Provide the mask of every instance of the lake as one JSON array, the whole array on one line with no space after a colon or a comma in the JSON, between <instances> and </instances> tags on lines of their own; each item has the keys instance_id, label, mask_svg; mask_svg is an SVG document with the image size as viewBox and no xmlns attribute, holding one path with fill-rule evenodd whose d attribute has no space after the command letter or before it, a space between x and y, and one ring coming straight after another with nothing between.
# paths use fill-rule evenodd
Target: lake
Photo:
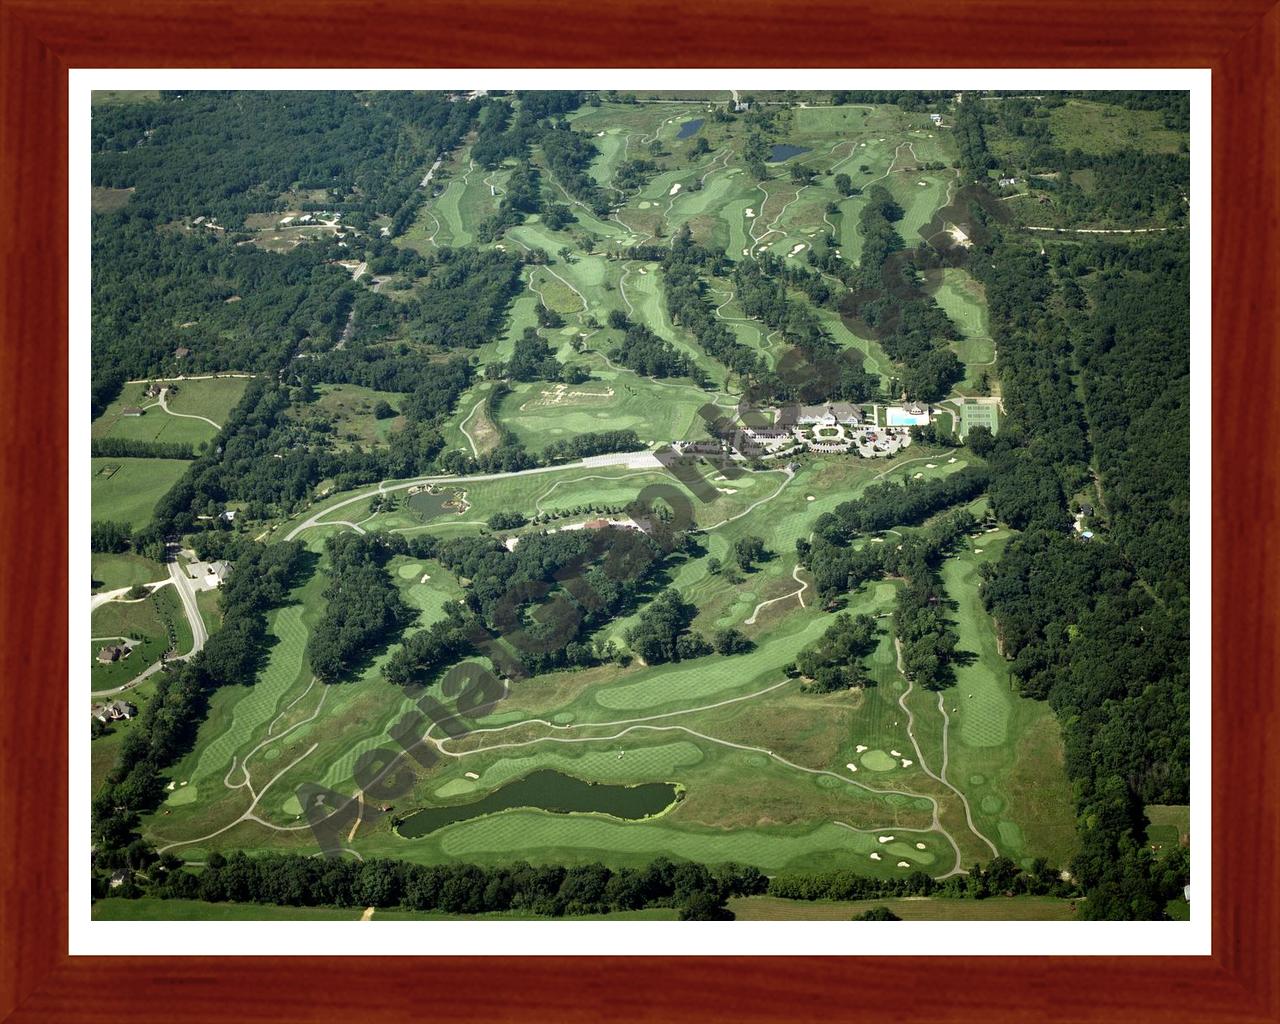
<instances>
[{"instance_id":1,"label":"lake","mask_svg":"<svg viewBox=\"0 0 1280 1024\"><path fill-rule=\"evenodd\" d=\"M790 158L811 151L806 147L801 147L789 144L774 144L767 162L773 163L777 163L785 161Z\"/></svg>"},{"instance_id":2,"label":"lake","mask_svg":"<svg viewBox=\"0 0 1280 1024\"><path fill-rule=\"evenodd\" d=\"M704 123L704 119L695 119L684 123L681 127L676 137L676 140L682 140L690 137L696 134L700 129Z\"/></svg>"},{"instance_id":3,"label":"lake","mask_svg":"<svg viewBox=\"0 0 1280 1024\"><path fill-rule=\"evenodd\" d=\"M425 808L408 815L399 825L397 831L406 838L419 838L450 824L513 808L535 808L557 813L597 812L628 820L638 820L659 813L677 800L679 791L670 783L652 783L630 786L589 783L553 770L543 769L503 786L482 798L465 804Z\"/></svg>"}]
</instances>

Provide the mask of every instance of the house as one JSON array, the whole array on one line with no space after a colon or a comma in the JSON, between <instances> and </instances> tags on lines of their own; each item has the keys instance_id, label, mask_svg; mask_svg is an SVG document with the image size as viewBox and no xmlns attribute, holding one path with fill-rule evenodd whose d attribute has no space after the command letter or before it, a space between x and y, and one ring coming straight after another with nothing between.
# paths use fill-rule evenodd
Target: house
<instances>
[{"instance_id":1,"label":"house","mask_svg":"<svg viewBox=\"0 0 1280 1024\"><path fill-rule=\"evenodd\" d=\"M913 416L923 416L926 412L926 408L921 403L913 401L906 404L905 408L908 413Z\"/></svg>"},{"instance_id":2,"label":"house","mask_svg":"<svg viewBox=\"0 0 1280 1024\"><path fill-rule=\"evenodd\" d=\"M207 575L212 578L212 582L214 586L219 586L226 580L230 573L232 568L232 564L224 560L219 560L209 563L207 569Z\"/></svg>"},{"instance_id":3,"label":"house","mask_svg":"<svg viewBox=\"0 0 1280 1024\"><path fill-rule=\"evenodd\" d=\"M126 869L122 868L114 871L110 878L109 884L111 888L116 888L124 884L130 877L130 872Z\"/></svg>"},{"instance_id":4,"label":"house","mask_svg":"<svg viewBox=\"0 0 1280 1024\"><path fill-rule=\"evenodd\" d=\"M117 661L128 653L128 648L123 646L115 645L109 645L104 647L98 652L96 659L99 663L106 664L110 664Z\"/></svg>"},{"instance_id":5,"label":"house","mask_svg":"<svg viewBox=\"0 0 1280 1024\"><path fill-rule=\"evenodd\" d=\"M941 114L935 113L931 113L929 116L934 125L937 126L941 125L943 118Z\"/></svg>"},{"instance_id":6,"label":"house","mask_svg":"<svg viewBox=\"0 0 1280 1024\"><path fill-rule=\"evenodd\" d=\"M237 510L233 509L223 510L219 515L219 518L227 522L233 522L237 514Z\"/></svg>"},{"instance_id":7,"label":"house","mask_svg":"<svg viewBox=\"0 0 1280 1024\"><path fill-rule=\"evenodd\" d=\"M186 347L178 347L173 354L176 359L183 359L190 354L190 349Z\"/></svg>"},{"instance_id":8,"label":"house","mask_svg":"<svg viewBox=\"0 0 1280 1024\"><path fill-rule=\"evenodd\" d=\"M131 703L119 700L114 700L107 704L96 705L90 710L93 717L104 723L122 719L130 719L137 714L137 707Z\"/></svg>"},{"instance_id":9,"label":"house","mask_svg":"<svg viewBox=\"0 0 1280 1024\"><path fill-rule=\"evenodd\" d=\"M1091 540L1094 536L1094 532L1085 530L1081 532L1080 536L1085 540Z\"/></svg>"},{"instance_id":10,"label":"house","mask_svg":"<svg viewBox=\"0 0 1280 1024\"><path fill-rule=\"evenodd\" d=\"M1094 509L1092 505L1088 503L1080 503L1079 510L1082 516L1092 516L1094 513Z\"/></svg>"},{"instance_id":11,"label":"house","mask_svg":"<svg viewBox=\"0 0 1280 1024\"><path fill-rule=\"evenodd\" d=\"M158 397L162 392L166 390L167 385L158 381L153 381L148 386L145 392L146 397ZM176 388L172 388L171 391L176 391Z\"/></svg>"},{"instance_id":12,"label":"house","mask_svg":"<svg viewBox=\"0 0 1280 1024\"><path fill-rule=\"evenodd\" d=\"M1017 179L1013 177L1003 177L999 179L999 185L1003 187L1016 185Z\"/></svg>"},{"instance_id":13,"label":"house","mask_svg":"<svg viewBox=\"0 0 1280 1024\"><path fill-rule=\"evenodd\" d=\"M144 411L142 408L134 406L127 406L122 409L122 416L139 417L144 416Z\"/></svg>"}]
</instances>

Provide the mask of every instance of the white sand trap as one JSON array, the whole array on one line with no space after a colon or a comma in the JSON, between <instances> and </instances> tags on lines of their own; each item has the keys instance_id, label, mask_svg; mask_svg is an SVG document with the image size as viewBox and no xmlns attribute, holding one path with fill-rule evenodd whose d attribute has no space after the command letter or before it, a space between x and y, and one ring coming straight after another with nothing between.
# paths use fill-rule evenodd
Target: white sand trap
<instances>
[{"instance_id":1,"label":"white sand trap","mask_svg":"<svg viewBox=\"0 0 1280 1024\"><path fill-rule=\"evenodd\" d=\"M605 135L605 131L601 130L602 131L597 132L597 137L602 137Z\"/></svg>"},{"instance_id":2,"label":"white sand trap","mask_svg":"<svg viewBox=\"0 0 1280 1024\"><path fill-rule=\"evenodd\" d=\"M916 473L913 478L915 479L919 479L923 478L923 473Z\"/></svg>"},{"instance_id":3,"label":"white sand trap","mask_svg":"<svg viewBox=\"0 0 1280 1024\"><path fill-rule=\"evenodd\" d=\"M879 836L877 841L882 844L894 841L896 837L892 835L887 835L885 836Z\"/></svg>"},{"instance_id":4,"label":"white sand trap","mask_svg":"<svg viewBox=\"0 0 1280 1024\"><path fill-rule=\"evenodd\" d=\"M899 861L896 865L900 868L908 868L911 866L909 862L905 861Z\"/></svg>"},{"instance_id":5,"label":"white sand trap","mask_svg":"<svg viewBox=\"0 0 1280 1024\"><path fill-rule=\"evenodd\" d=\"M927 187L928 183L927 182L922 180L923 181L918 181L918 185L922 187Z\"/></svg>"},{"instance_id":6,"label":"white sand trap","mask_svg":"<svg viewBox=\"0 0 1280 1024\"><path fill-rule=\"evenodd\" d=\"M982 553L984 549L979 548L975 548L974 551L976 553Z\"/></svg>"},{"instance_id":7,"label":"white sand trap","mask_svg":"<svg viewBox=\"0 0 1280 1024\"><path fill-rule=\"evenodd\" d=\"M911 766L914 762L912 760L905 758L901 758L901 765L903 768L907 768Z\"/></svg>"},{"instance_id":8,"label":"white sand trap","mask_svg":"<svg viewBox=\"0 0 1280 1024\"><path fill-rule=\"evenodd\" d=\"M869 749L866 745L856 745L856 753L861 753Z\"/></svg>"},{"instance_id":9,"label":"white sand trap","mask_svg":"<svg viewBox=\"0 0 1280 1024\"><path fill-rule=\"evenodd\" d=\"M750 248L745 248L741 251L744 256L749 255L750 250L748 249Z\"/></svg>"},{"instance_id":10,"label":"white sand trap","mask_svg":"<svg viewBox=\"0 0 1280 1024\"><path fill-rule=\"evenodd\" d=\"M853 763L847 763L846 767L852 772L856 772L858 770L857 766Z\"/></svg>"},{"instance_id":11,"label":"white sand trap","mask_svg":"<svg viewBox=\"0 0 1280 1024\"><path fill-rule=\"evenodd\" d=\"M859 144L861 148L865 148L867 143L863 142Z\"/></svg>"},{"instance_id":12,"label":"white sand trap","mask_svg":"<svg viewBox=\"0 0 1280 1024\"><path fill-rule=\"evenodd\" d=\"M754 208L747 208L745 211L745 216L748 218L753 218L756 216Z\"/></svg>"},{"instance_id":13,"label":"white sand trap","mask_svg":"<svg viewBox=\"0 0 1280 1024\"><path fill-rule=\"evenodd\" d=\"M870 859L877 860L877 861L881 860L881 856L878 852L874 852L869 855Z\"/></svg>"},{"instance_id":14,"label":"white sand trap","mask_svg":"<svg viewBox=\"0 0 1280 1024\"><path fill-rule=\"evenodd\" d=\"M682 187L681 183L676 183L672 185L672 186L668 194L672 196L676 195L680 191Z\"/></svg>"},{"instance_id":15,"label":"white sand trap","mask_svg":"<svg viewBox=\"0 0 1280 1024\"><path fill-rule=\"evenodd\" d=\"M179 784L182 786L186 786L188 785L188 781L184 781Z\"/></svg>"},{"instance_id":16,"label":"white sand trap","mask_svg":"<svg viewBox=\"0 0 1280 1024\"><path fill-rule=\"evenodd\" d=\"M937 465L932 463L927 463L926 466L927 469L932 469L937 468Z\"/></svg>"},{"instance_id":17,"label":"white sand trap","mask_svg":"<svg viewBox=\"0 0 1280 1024\"><path fill-rule=\"evenodd\" d=\"M984 532L989 533L999 532L999 527L991 527Z\"/></svg>"},{"instance_id":18,"label":"white sand trap","mask_svg":"<svg viewBox=\"0 0 1280 1024\"><path fill-rule=\"evenodd\" d=\"M882 142L883 142L887 141L883 138L881 138L877 141Z\"/></svg>"},{"instance_id":19,"label":"white sand trap","mask_svg":"<svg viewBox=\"0 0 1280 1024\"><path fill-rule=\"evenodd\" d=\"M956 462L957 460L953 457L948 459L948 464L952 464Z\"/></svg>"},{"instance_id":20,"label":"white sand trap","mask_svg":"<svg viewBox=\"0 0 1280 1024\"><path fill-rule=\"evenodd\" d=\"M918 842L914 845L917 849L922 850L926 849L926 844L922 842Z\"/></svg>"},{"instance_id":21,"label":"white sand trap","mask_svg":"<svg viewBox=\"0 0 1280 1024\"><path fill-rule=\"evenodd\" d=\"M790 253L791 256L795 256L806 248L806 243L799 243L793 247Z\"/></svg>"},{"instance_id":22,"label":"white sand trap","mask_svg":"<svg viewBox=\"0 0 1280 1024\"><path fill-rule=\"evenodd\" d=\"M884 539L880 537L871 538L871 543L884 543Z\"/></svg>"},{"instance_id":23,"label":"white sand trap","mask_svg":"<svg viewBox=\"0 0 1280 1024\"><path fill-rule=\"evenodd\" d=\"M420 583L424 584L428 582L431 578L429 574L423 574L420 580Z\"/></svg>"},{"instance_id":24,"label":"white sand trap","mask_svg":"<svg viewBox=\"0 0 1280 1024\"><path fill-rule=\"evenodd\" d=\"M176 786L176 782L172 781L165 787L167 791L173 791Z\"/></svg>"},{"instance_id":25,"label":"white sand trap","mask_svg":"<svg viewBox=\"0 0 1280 1024\"><path fill-rule=\"evenodd\" d=\"M638 271L640 275L644 275L648 273L647 272L646 268L641 267Z\"/></svg>"},{"instance_id":26,"label":"white sand trap","mask_svg":"<svg viewBox=\"0 0 1280 1024\"><path fill-rule=\"evenodd\" d=\"M896 757L900 757L902 756L899 751L895 750L890 751L891 756Z\"/></svg>"},{"instance_id":27,"label":"white sand trap","mask_svg":"<svg viewBox=\"0 0 1280 1024\"><path fill-rule=\"evenodd\" d=\"M480 776L476 773L470 771L465 773L466 778L474 780L478 780Z\"/></svg>"},{"instance_id":28,"label":"white sand trap","mask_svg":"<svg viewBox=\"0 0 1280 1024\"><path fill-rule=\"evenodd\" d=\"M807 501L811 502L816 500L815 496L811 495L806 495L806 501Z\"/></svg>"}]
</instances>

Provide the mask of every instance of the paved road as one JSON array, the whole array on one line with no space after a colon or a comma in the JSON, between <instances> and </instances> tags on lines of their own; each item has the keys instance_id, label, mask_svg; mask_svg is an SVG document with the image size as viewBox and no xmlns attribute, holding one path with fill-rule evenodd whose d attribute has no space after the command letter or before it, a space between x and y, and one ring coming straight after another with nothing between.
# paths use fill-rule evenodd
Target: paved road
<instances>
[{"instance_id":1,"label":"paved road","mask_svg":"<svg viewBox=\"0 0 1280 1024\"><path fill-rule=\"evenodd\" d=\"M193 635L193 649L180 657L184 659L189 658L202 649L208 637L204 622L200 614L195 597L197 590L195 581L189 578L175 555L168 564L170 577L176 588L180 598Z\"/></svg>"},{"instance_id":2,"label":"paved road","mask_svg":"<svg viewBox=\"0 0 1280 1024\"><path fill-rule=\"evenodd\" d=\"M321 523L324 517L340 509L380 493L386 493L432 483L444 483L463 484L552 472L607 466L624 466L632 468L661 468L661 464L651 450L617 453L588 457L573 463L536 467L531 469L507 473L479 474L467 476L431 476L405 480L393 484L383 483L359 492L344 500L321 509L293 528L285 537L286 541L293 540L304 530L320 525L343 525L337 521Z\"/></svg>"}]
</instances>

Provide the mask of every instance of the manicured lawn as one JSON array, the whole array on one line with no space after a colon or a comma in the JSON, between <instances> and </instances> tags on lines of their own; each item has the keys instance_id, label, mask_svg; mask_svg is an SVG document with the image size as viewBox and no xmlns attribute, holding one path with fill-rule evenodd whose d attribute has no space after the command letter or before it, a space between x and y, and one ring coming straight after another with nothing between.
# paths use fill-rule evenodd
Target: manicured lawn
<instances>
[{"instance_id":1,"label":"manicured lawn","mask_svg":"<svg viewBox=\"0 0 1280 1024\"><path fill-rule=\"evenodd\" d=\"M112 601L101 606L93 612L90 658L92 689L96 691L116 687L135 677L161 657L170 647L170 638L172 633L174 653L182 654L191 649L192 637L177 595L171 586L161 588L149 597L136 601ZM121 637L142 641L133 648L129 656L110 663L99 663L95 657L103 647L120 643Z\"/></svg>"}]
</instances>

